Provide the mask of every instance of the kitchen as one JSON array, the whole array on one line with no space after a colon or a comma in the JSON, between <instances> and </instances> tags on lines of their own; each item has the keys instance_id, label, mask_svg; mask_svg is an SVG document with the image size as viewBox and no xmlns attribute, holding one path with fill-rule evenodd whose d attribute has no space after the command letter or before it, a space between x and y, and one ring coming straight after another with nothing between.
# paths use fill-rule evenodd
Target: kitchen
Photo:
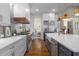
<instances>
[{"instance_id":1,"label":"kitchen","mask_svg":"<svg viewBox=\"0 0 79 59\"><path fill-rule=\"evenodd\" d=\"M78 47L79 41L79 35L78 37L79 33L79 4L77 3L0 3L0 56L79 56L79 45ZM39 52L38 52L39 50L36 51L35 47L39 47L37 48L45 51ZM43 46L45 48L40 48ZM46 52L48 53L45 53Z\"/></svg>"}]
</instances>

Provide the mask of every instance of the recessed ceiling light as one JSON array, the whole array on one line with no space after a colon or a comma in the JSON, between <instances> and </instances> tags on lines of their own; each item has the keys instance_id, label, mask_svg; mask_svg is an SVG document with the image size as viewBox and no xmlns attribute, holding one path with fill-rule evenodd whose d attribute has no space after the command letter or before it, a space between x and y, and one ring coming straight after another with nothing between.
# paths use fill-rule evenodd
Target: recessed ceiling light
<instances>
[{"instance_id":1,"label":"recessed ceiling light","mask_svg":"<svg viewBox=\"0 0 79 59\"><path fill-rule=\"evenodd\" d=\"M10 3L10 6L12 6L12 3Z\"/></svg>"},{"instance_id":2,"label":"recessed ceiling light","mask_svg":"<svg viewBox=\"0 0 79 59\"><path fill-rule=\"evenodd\" d=\"M57 10L53 9L51 10L54 12Z\"/></svg>"},{"instance_id":3,"label":"recessed ceiling light","mask_svg":"<svg viewBox=\"0 0 79 59\"><path fill-rule=\"evenodd\" d=\"M27 8L24 10L27 12L31 11Z\"/></svg>"},{"instance_id":4,"label":"recessed ceiling light","mask_svg":"<svg viewBox=\"0 0 79 59\"><path fill-rule=\"evenodd\" d=\"M10 3L10 7L12 8L13 4L14 3Z\"/></svg>"},{"instance_id":5,"label":"recessed ceiling light","mask_svg":"<svg viewBox=\"0 0 79 59\"><path fill-rule=\"evenodd\" d=\"M39 11L39 9L36 9L36 11Z\"/></svg>"}]
</instances>

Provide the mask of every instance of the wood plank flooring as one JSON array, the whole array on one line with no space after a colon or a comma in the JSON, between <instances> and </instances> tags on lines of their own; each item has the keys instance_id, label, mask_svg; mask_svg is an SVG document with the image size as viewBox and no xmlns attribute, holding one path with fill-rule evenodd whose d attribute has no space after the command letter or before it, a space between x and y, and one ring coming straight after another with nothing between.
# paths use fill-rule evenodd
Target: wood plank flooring
<instances>
[{"instance_id":1,"label":"wood plank flooring","mask_svg":"<svg viewBox=\"0 0 79 59\"><path fill-rule=\"evenodd\" d=\"M27 50L29 51L25 53L25 56L49 56L49 54L48 50L45 45L45 42L41 39L39 38L35 38L37 39L32 40L31 46L29 50Z\"/></svg>"}]
</instances>

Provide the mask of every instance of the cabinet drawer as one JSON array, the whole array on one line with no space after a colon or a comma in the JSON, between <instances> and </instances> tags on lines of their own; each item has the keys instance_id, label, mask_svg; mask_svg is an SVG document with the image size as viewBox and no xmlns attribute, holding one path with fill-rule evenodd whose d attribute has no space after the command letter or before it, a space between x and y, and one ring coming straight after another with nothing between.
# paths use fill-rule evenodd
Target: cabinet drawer
<instances>
[{"instance_id":1,"label":"cabinet drawer","mask_svg":"<svg viewBox=\"0 0 79 59\"><path fill-rule=\"evenodd\" d=\"M11 45L9 46L8 46L4 48L0 51L0 56L14 56L13 52L14 54L14 47L15 46Z\"/></svg>"}]
</instances>

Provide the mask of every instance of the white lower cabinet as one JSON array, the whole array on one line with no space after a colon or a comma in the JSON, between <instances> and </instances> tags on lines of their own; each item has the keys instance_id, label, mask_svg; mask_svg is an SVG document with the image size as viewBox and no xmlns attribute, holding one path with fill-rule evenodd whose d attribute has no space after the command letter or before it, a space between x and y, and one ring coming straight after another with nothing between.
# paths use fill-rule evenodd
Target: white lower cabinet
<instances>
[{"instance_id":1,"label":"white lower cabinet","mask_svg":"<svg viewBox=\"0 0 79 59\"><path fill-rule=\"evenodd\" d=\"M12 49L10 49L1 54L1 56L13 56L13 54Z\"/></svg>"},{"instance_id":2,"label":"white lower cabinet","mask_svg":"<svg viewBox=\"0 0 79 59\"><path fill-rule=\"evenodd\" d=\"M2 50L1 52L0 50L0 56L14 56L14 47L13 46L9 46L3 49Z\"/></svg>"},{"instance_id":3,"label":"white lower cabinet","mask_svg":"<svg viewBox=\"0 0 79 59\"><path fill-rule=\"evenodd\" d=\"M12 44L11 44L8 46L0 50L0 56L24 56L24 54L26 50L26 37L19 39L18 41Z\"/></svg>"},{"instance_id":4,"label":"white lower cabinet","mask_svg":"<svg viewBox=\"0 0 79 59\"><path fill-rule=\"evenodd\" d=\"M23 56L26 50L26 40L25 39L21 40L23 39L19 40L15 45L14 50L15 52L14 51L15 56Z\"/></svg>"}]
</instances>

